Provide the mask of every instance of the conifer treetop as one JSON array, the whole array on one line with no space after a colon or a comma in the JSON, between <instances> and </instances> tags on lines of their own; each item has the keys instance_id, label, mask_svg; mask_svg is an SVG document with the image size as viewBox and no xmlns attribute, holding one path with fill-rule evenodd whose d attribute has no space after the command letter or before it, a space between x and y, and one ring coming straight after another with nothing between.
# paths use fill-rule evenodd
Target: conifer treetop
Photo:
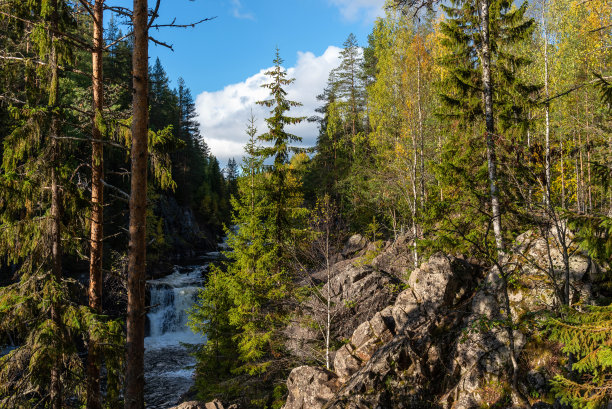
<instances>
[{"instance_id":1,"label":"conifer treetop","mask_svg":"<svg viewBox=\"0 0 612 409\"><path fill-rule=\"evenodd\" d=\"M285 114L293 107L298 107L303 104L286 99L287 91L283 88L295 82L295 78L287 78L287 72L282 66L283 60L280 56L280 52L277 47L274 61L274 67L265 73L272 81L261 86L270 90L270 98L262 101L257 101L257 104L271 109L270 112L271 116L265 119L268 126L268 131L257 138L263 142L274 142L274 147L264 147L260 148L260 152L264 160L270 157L274 156L276 165L289 163L289 152L297 152L302 150L300 148L287 146L292 142L301 142L303 138L285 131L285 126L299 124L307 118L305 117L292 117Z\"/></svg>"}]
</instances>

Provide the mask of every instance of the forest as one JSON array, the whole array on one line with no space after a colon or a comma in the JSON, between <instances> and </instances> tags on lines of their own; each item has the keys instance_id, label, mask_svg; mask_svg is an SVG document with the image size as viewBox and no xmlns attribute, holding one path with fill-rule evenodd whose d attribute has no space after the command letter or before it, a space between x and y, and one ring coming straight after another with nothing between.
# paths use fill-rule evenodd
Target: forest
<instances>
[{"instance_id":1,"label":"forest","mask_svg":"<svg viewBox=\"0 0 612 409\"><path fill-rule=\"evenodd\" d=\"M149 281L170 275L173 266L193 262L201 252L223 250L223 257L205 268L202 288L187 313L189 329L206 340L188 347L194 358L189 392L175 403L177 408L569 408L610 409L612 394L612 3L608 0L448 0L388 0L365 45L348 32L337 63L317 97L320 107L307 118L291 112L302 104L287 93L293 83L279 49L269 51L273 60L263 86L269 96L256 103L266 110L265 129L258 129L255 116L244 118L246 147L237 158L221 164L207 146L191 91L182 78L173 85L159 59L149 59L149 45L170 46L157 36L160 1L134 0L132 8L113 6L102 0L0 0L0 408L170 408L146 403L145 341L152 302ZM319 132L314 146L306 146L292 130L303 122L316 123ZM208 24L208 17L187 25Z\"/></svg>"}]
</instances>

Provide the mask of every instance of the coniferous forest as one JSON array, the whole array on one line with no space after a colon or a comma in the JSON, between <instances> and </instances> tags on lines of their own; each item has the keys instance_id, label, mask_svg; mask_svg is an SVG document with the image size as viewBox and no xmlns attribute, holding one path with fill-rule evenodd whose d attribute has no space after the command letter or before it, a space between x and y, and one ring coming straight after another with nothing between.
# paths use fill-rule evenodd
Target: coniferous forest
<instances>
[{"instance_id":1,"label":"coniferous forest","mask_svg":"<svg viewBox=\"0 0 612 409\"><path fill-rule=\"evenodd\" d=\"M284 66L283 50L270 50L271 68L265 72L267 97L256 103L266 111L265 127L257 126L256 117L243 118L245 149L223 164L209 150L191 91L184 80L171 81L159 59L150 59L149 44L171 47L151 32L166 25L159 22L159 1L134 0L132 8L112 6L103 0L2 0L0 12L0 408L171 408L236 408L570 408L609 409L612 402L612 3L608 0L449 0L388 0L365 45L348 33L336 65L317 97L319 108L309 117L296 116L290 89L295 80ZM147 341L157 327L153 317L162 302L177 305L184 291L159 302L153 291L176 290L169 278L202 261L202 253L217 256L197 273L202 284L188 308L168 316L201 337L198 344L175 343L189 352L185 392L165 404L155 403L145 387L151 375ZM304 144L294 125L315 122L319 131L314 147ZM169 384L156 392L171 394ZM209 23L207 17L186 26Z\"/></svg>"}]
</instances>

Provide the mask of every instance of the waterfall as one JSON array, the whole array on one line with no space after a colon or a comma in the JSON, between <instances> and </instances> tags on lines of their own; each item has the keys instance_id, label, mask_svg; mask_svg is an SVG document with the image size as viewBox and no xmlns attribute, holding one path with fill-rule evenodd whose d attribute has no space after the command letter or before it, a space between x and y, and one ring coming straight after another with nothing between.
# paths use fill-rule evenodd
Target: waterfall
<instances>
[{"instance_id":1,"label":"waterfall","mask_svg":"<svg viewBox=\"0 0 612 409\"><path fill-rule=\"evenodd\" d=\"M144 340L147 348L163 347L177 345L184 343L198 344L204 341L202 337L192 332L187 325L188 317L188 311L194 304L203 281L202 274L206 270L206 265L202 266L182 267L175 267L175 271L171 275L155 280L148 281L150 296L150 310L147 316L149 323L149 336Z\"/></svg>"},{"instance_id":2,"label":"waterfall","mask_svg":"<svg viewBox=\"0 0 612 409\"><path fill-rule=\"evenodd\" d=\"M148 335L145 339L145 400L149 409L165 409L175 405L183 393L185 393L193 383L193 370L196 360L182 344L201 344L205 342L204 337L191 331L187 324L188 320L188 312L197 300L197 294L203 283L203 275L209 263L204 263L200 266L175 267L173 273L165 277L147 281L150 298L150 309L147 315L148 325Z\"/></svg>"}]
</instances>

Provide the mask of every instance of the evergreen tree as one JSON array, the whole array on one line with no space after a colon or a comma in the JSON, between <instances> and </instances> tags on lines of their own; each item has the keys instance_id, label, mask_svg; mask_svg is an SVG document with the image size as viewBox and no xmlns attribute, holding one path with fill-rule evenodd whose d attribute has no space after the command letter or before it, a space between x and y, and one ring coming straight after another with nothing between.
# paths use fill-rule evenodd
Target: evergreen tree
<instances>
[{"instance_id":1,"label":"evergreen tree","mask_svg":"<svg viewBox=\"0 0 612 409\"><path fill-rule=\"evenodd\" d=\"M83 402L85 392L82 382L84 371L78 348L87 338L87 330L93 335L91 342L108 344L99 351L102 355L115 347L120 348L120 325L99 321L99 316L76 302L75 283L65 278L65 259L83 252L80 238L86 235L83 228L87 225L82 209L87 207L84 191L73 180L78 171L78 143L65 142L70 113L60 108L67 100L67 90L63 87L68 77L59 67L71 65L74 50L61 32L69 32L78 26L69 2L47 2L4 2L1 7L14 29L27 33L24 37L30 47L21 48L27 59L43 61L41 69L29 71L23 82L4 87L1 91L21 97L12 99L13 105L8 107L12 119L3 140L2 161L0 172L0 189L11 194L0 199L0 250L3 260L16 267L16 281L0 289L0 331L12 331L19 346L0 360L0 407L64 407L67 401ZM109 379L109 395L118 390L117 374L121 369L121 360L107 361ZM25 30L25 26L35 27L35 31Z\"/></svg>"},{"instance_id":2,"label":"evergreen tree","mask_svg":"<svg viewBox=\"0 0 612 409\"><path fill-rule=\"evenodd\" d=\"M358 45L355 35L351 33L343 44L343 49L340 53L340 64L334 71L334 75L337 82L336 86L338 98L343 102L342 109L342 114L344 125L347 130L348 143L351 148L353 157L356 156L357 147L363 150L363 139L358 140L357 135L364 131L363 116L365 104L365 89L364 82L365 76L363 70L364 62L361 49Z\"/></svg>"},{"instance_id":3,"label":"evergreen tree","mask_svg":"<svg viewBox=\"0 0 612 409\"><path fill-rule=\"evenodd\" d=\"M295 79L288 79L286 71L282 66L283 61L277 48L273 68L265 74L270 77L271 82L261 86L270 90L270 99L256 102L270 109L271 116L265 120L269 131L257 137L264 144L270 143L274 145L270 146L264 145L258 148L258 154L264 163L268 158L273 158L273 164L267 167L266 190L268 196L269 212L268 216L272 221L272 232L278 252L279 262L283 263L285 248L290 238L291 229L295 226L295 221L301 210L301 193L289 162L291 154L304 150L290 145L295 142L301 142L301 138L288 132L285 127L289 125L294 125L303 121L305 117L290 117L285 114L293 107L301 106L301 103L292 101L287 99L284 87L293 83Z\"/></svg>"},{"instance_id":4,"label":"evergreen tree","mask_svg":"<svg viewBox=\"0 0 612 409\"><path fill-rule=\"evenodd\" d=\"M227 269L216 267L211 270L206 287L200 294L198 303L191 313L190 321L193 329L206 335L208 341L198 353L200 378L199 389L202 398L209 399L219 392L246 395L254 404L256 399L265 399L257 402L262 406L266 400L270 385L256 378L243 380L239 377L232 380L232 374L245 374L252 376L283 369L274 367L274 357L282 347L279 336L279 331L283 322L282 313L278 303L287 296L287 277L284 270L278 270L277 246L273 234L274 230L273 219L269 218L269 198L266 192L268 181L262 158L260 154L262 148L256 145L256 130L253 117L246 129L250 139L245 148L246 155L243 160L241 176L238 180L238 195L232 197L233 218L231 223L237 226L236 230L229 229L227 242L231 250L225 254L228 258ZM244 389L244 381L251 384L249 390Z\"/></svg>"}]
</instances>

